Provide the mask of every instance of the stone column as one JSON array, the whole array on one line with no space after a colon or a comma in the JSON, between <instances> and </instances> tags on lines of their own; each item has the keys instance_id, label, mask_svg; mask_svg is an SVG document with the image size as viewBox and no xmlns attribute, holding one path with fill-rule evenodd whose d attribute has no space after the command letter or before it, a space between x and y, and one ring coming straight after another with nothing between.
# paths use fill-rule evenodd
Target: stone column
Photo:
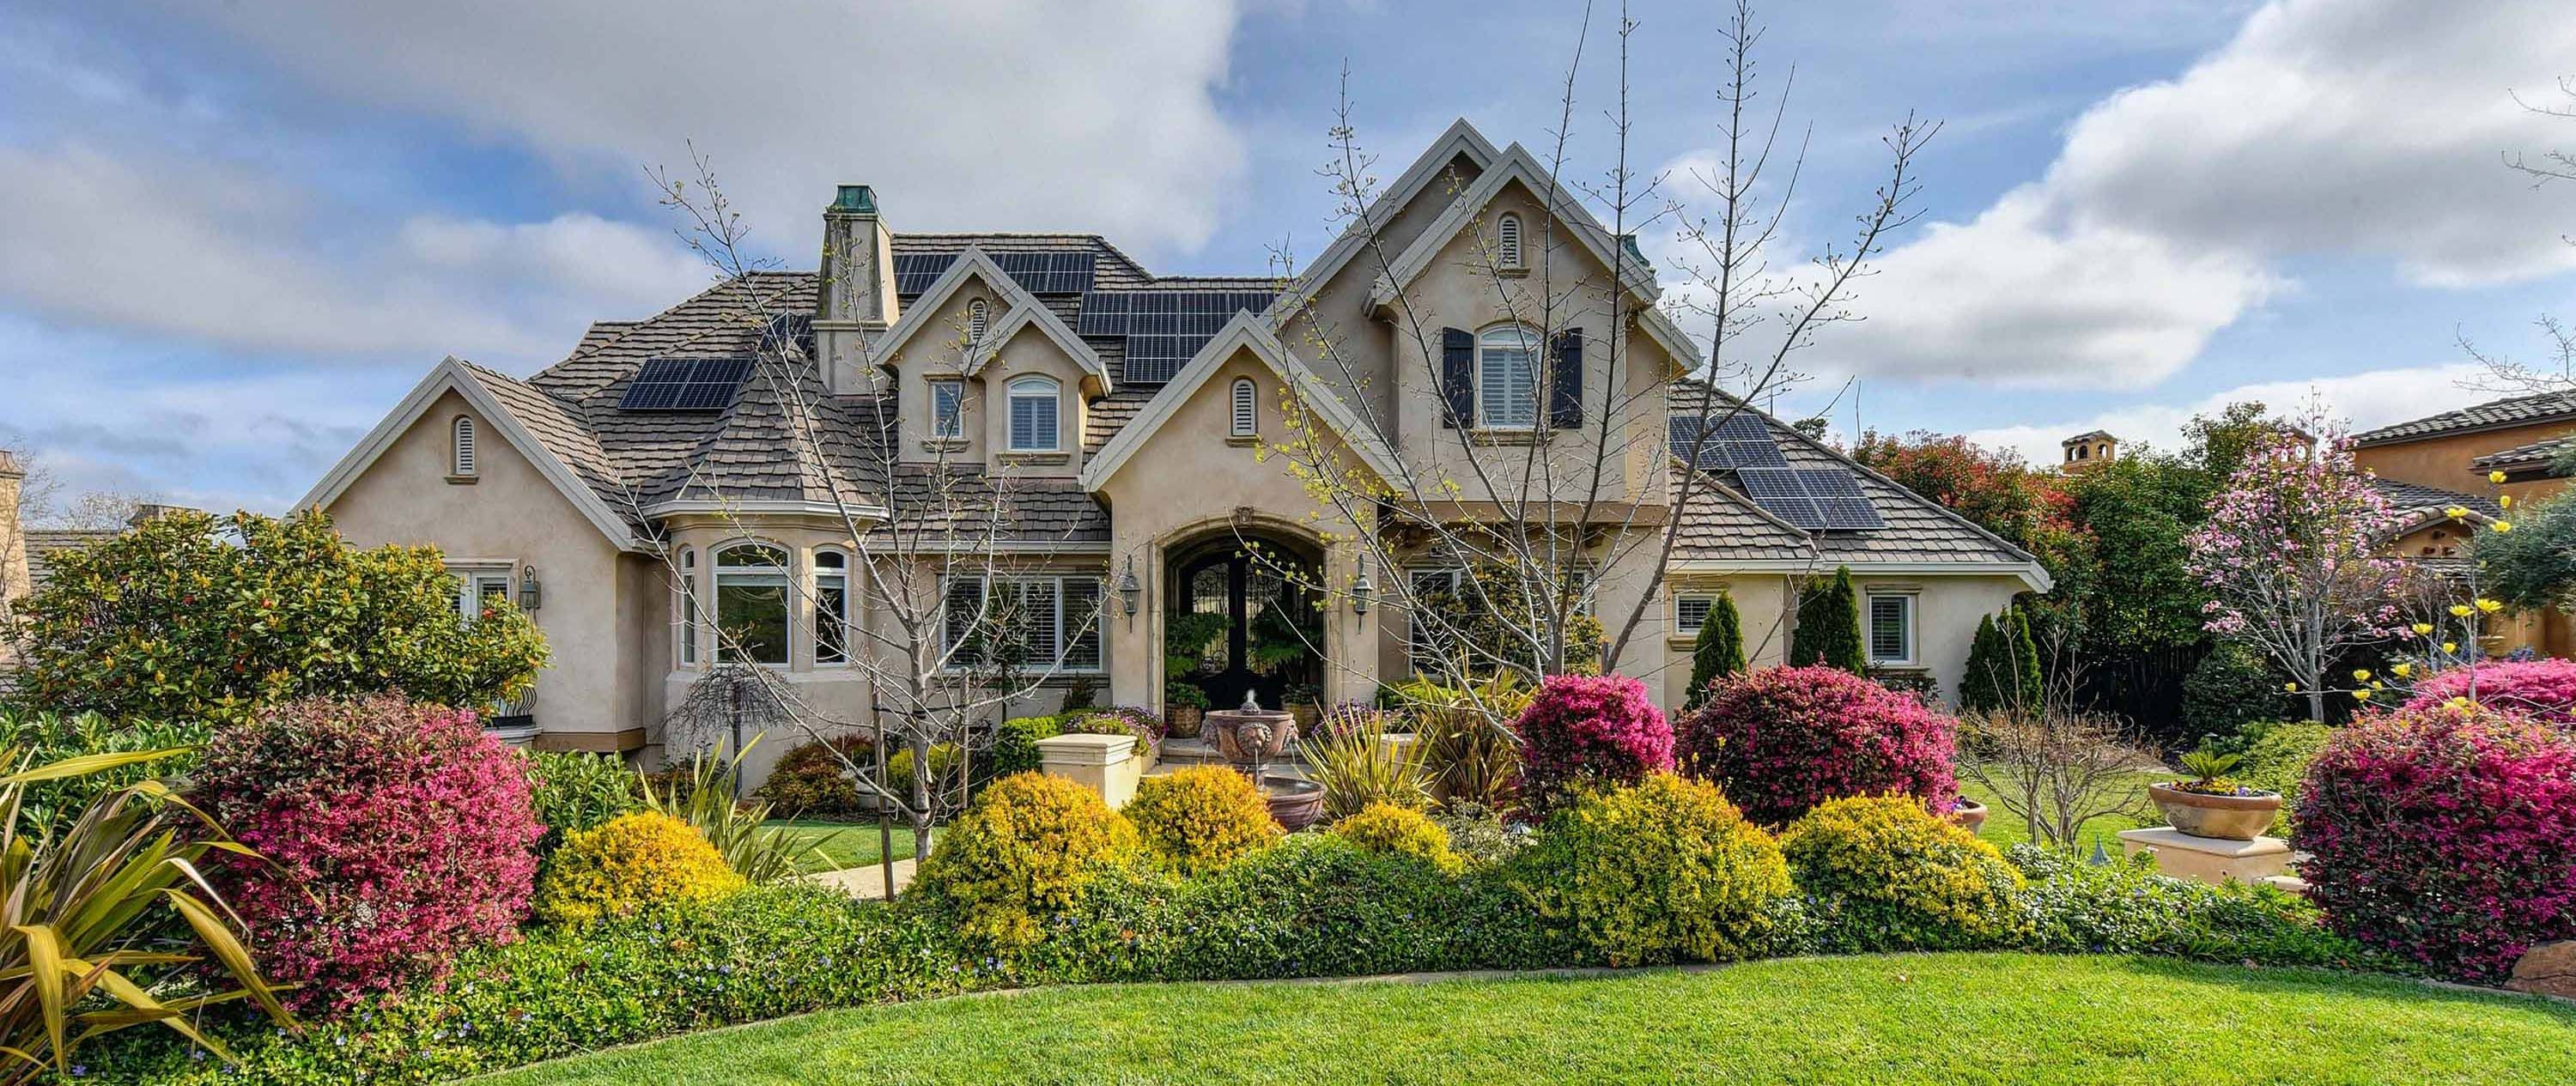
<instances>
[{"instance_id":1,"label":"stone column","mask_svg":"<svg viewBox=\"0 0 2576 1086\"><path fill-rule=\"evenodd\" d=\"M1134 795L1145 765L1137 755L1134 735L1067 734L1036 740L1043 772L1067 779L1095 792L1113 811L1123 807Z\"/></svg>"}]
</instances>

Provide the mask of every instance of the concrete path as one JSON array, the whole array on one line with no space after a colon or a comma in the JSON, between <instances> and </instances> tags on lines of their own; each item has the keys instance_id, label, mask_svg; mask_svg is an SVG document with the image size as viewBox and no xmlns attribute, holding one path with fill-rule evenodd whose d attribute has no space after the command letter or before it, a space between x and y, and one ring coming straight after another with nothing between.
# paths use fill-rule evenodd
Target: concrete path
<instances>
[{"instance_id":1,"label":"concrete path","mask_svg":"<svg viewBox=\"0 0 2576 1086\"><path fill-rule=\"evenodd\" d=\"M870 865L818 873L806 876L810 880L837 888L859 900L874 900L886 897L884 871L880 865ZM907 888L914 876L917 861L908 858L894 861L892 866L896 893Z\"/></svg>"}]
</instances>

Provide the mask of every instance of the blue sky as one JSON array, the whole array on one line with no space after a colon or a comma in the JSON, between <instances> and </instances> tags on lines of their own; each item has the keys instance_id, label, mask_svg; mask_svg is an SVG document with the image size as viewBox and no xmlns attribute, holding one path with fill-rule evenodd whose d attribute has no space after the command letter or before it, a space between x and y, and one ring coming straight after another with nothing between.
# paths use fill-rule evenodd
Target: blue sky
<instances>
[{"instance_id":1,"label":"blue sky","mask_svg":"<svg viewBox=\"0 0 2576 1086\"><path fill-rule=\"evenodd\" d=\"M811 262L819 209L837 181L873 183L895 228L1097 230L1160 271L1262 273L1271 245L1311 257L1334 228L1321 165L1344 67L1360 134L1389 178L1455 116L1536 148L1548 142L1582 9L1571 5L1336 2L896 5L779 3L727 20L680 2L94 4L6 0L0 53L0 435L30 450L72 489L111 488L215 507L285 508L443 354L526 373L560 358L589 320L646 316L705 283L643 173L705 151L767 251L796 266ZM1847 229L1884 164L1876 137L1909 110L1947 124L1921 160L1923 218L1896 240L1855 304L1864 321L1835 328L1800 363L1813 376L1783 413L1832 408L1838 426L1956 431L2046 456L2057 436L2097 426L2159 442L2193 411L2242 395L2284 404L2313 390L2365 427L2484 399L2456 337L2529 356L2534 316L2576 309L2576 187L2531 187L2500 156L2576 146L2576 124L2519 110L2576 71L2576 26L2550 2L1844 2L1775 5L1759 55L1772 95L1794 68L1787 118L1811 147L1778 264ZM1687 168L1715 141L1717 15L1704 4L1638 3L1630 63L1631 161L1651 170ZM1575 173L1605 168L1615 86L1604 7L1576 83ZM1645 244L1669 268L1675 240L1651 230ZM1677 171L1665 191L1688 204L1701 196Z\"/></svg>"}]
</instances>

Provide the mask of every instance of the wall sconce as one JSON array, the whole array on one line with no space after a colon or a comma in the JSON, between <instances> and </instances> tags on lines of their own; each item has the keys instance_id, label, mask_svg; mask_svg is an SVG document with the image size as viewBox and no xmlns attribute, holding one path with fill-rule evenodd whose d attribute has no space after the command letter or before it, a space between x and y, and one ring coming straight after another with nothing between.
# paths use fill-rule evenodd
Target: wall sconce
<instances>
[{"instance_id":1,"label":"wall sconce","mask_svg":"<svg viewBox=\"0 0 2576 1086\"><path fill-rule=\"evenodd\" d=\"M524 611L534 611L542 607L543 595L543 587L539 577L537 568L531 565L523 567L519 587L519 607Z\"/></svg>"},{"instance_id":2,"label":"wall sconce","mask_svg":"<svg viewBox=\"0 0 2576 1086\"><path fill-rule=\"evenodd\" d=\"M1134 559L1132 553L1127 559L1125 570L1120 579L1116 589L1121 599L1124 612L1132 627L1133 620L1138 611L1142 587L1134 571Z\"/></svg>"},{"instance_id":3,"label":"wall sconce","mask_svg":"<svg viewBox=\"0 0 2576 1086\"><path fill-rule=\"evenodd\" d=\"M1357 577L1351 588L1352 606L1354 613L1363 618L1367 615L1375 587L1364 557Z\"/></svg>"}]
</instances>

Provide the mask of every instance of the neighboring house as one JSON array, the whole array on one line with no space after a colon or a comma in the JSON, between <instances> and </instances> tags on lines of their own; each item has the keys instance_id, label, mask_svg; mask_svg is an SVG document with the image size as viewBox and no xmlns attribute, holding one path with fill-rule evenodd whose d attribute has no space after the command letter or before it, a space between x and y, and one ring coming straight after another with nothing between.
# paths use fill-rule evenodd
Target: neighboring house
<instances>
[{"instance_id":1,"label":"neighboring house","mask_svg":"<svg viewBox=\"0 0 2576 1086\"><path fill-rule=\"evenodd\" d=\"M1351 584L1357 573L1431 587L1459 574L1437 563L1378 570L1266 445L1313 433L1350 453L1354 471L1454 460L1463 441L1535 447L1548 457L1558 408L1516 419L1478 398L1492 383L1528 382L1541 353L1493 300L1492 274L1459 256L1490 229L1517 254L1522 218L1541 215L1544 171L1519 145L1499 149L1461 120L1390 185L1373 212L1393 261L1364 260L1356 236L1340 240L1292 279L1158 276L1093 234L893 234L868 188L846 185L823 216L825 261L817 273L762 273L724 282L647 320L595 323L565 360L522 380L454 359L444 361L306 496L355 541L437 544L455 565L464 602L543 589L535 614L554 650L533 702L542 748L634 751L660 741L656 726L719 654L704 608L769 632L752 649L826 714L864 721L871 701L834 630L873 619L852 604L839 479L905 484L947 470L991 488L1000 547L1030 554L1020 589L1076 615L1106 599L1098 628L1041 622L1067 667L1106 685L1104 704L1162 705L1165 620L1172 612L1213 611L1235 628L1211 652L1238 655L1259 602L1237 550L1245 538ZM1693 492L1655 630L1615 663L1677 706L1685 695L1690 640L1720 592L1735 598L1757 664L1782 657L1794 581L1849 564L1859 582L1873 660L1954 693L1978 618L2050 583L2033 557L1776 421L1748 411L1705 450L1710 481ZM1564 326L1612 335L1605 290L1614 264L1643 313L1591 367L1570 363L1587 400L1622 391L1640 405L1615 496L1625 519L1602 534L1600 554L1646 556L1654 547L1618 547L1666 524L1685 466L1671 458L1668 399L1696 400L1692 346L1652 304L1659 289L1644 259L1559 198L1563 234L1537 254L1561 282L1592 281ZM1411 670L1414 645L1401 610L1334 603L1323 625L1320 698L1358 701ZM733 383L764 335L811 336L808 373L822 452L796 440L772 382ZM1586 572L1595 613L1623 617L1647 589L1642 556ZM704 394L639 409L637 377L703 359ZM1438 316L1437 361L1391 317L1397 295ZM1340 380L1314 357L1320 320L1336 330ZM1836 490L1826 501L1765 488L1786 478ZM985 584L943 577L944 599L972 601ZM1247 685L1272 705L1277 695L1250 678L1210 694L1230 705ZM810 321L746 320L753 310L810 314ZM961 366L957 345L969 338L990 348Z\"/></svg>"},{"instance_id":2,"label":"neighboring house","mask_svg":"<svg viewBox=\"0 0 2576 1086\"><path fill-rule=\"evenodd\" d=\"M20 519L19 505L25 473L9 450L0 449L0 668L14 662L17 651L12 618L14 605L31 590L27 545Z\"/></svg>"},{"instance_id":3,"label":"neighboring house","mask_svg":"<svg viewBox=\"0 0 2576 1086\"><path fill-rule=\"evenodd\" d=\"M2375 474L2375 485L2400 513L2400 525L2391 543L2391 554L2439 569L2465 569L2466 549L2475 525L2452 519L2447 510L2464 507L2473 513L2472 521L2506 515L2494 498L2509 495L2517 506L2558 494L2569 481L2548 471L2551 459L2576 439L2576 393L2544 393L2506 398L2370 430L2354 436L2355 465ZM2550 610L2518 613L2493 627L2489 650L2501 652L2527 647L2554 657L2576 653L2576 633L2565 614ZM2500 484L2490 482L2491 473L2501 471L2506 479Z\"/></svg>"},{"instance_id":4,"label":"neighboring house","mask_svg":"<svg viewBox=\"0 0 2576 1086\"><path fill-rule=\"evenodd\" d=\"M2063 454L2061 472L2081 472L2114 460L2117 454L2118 439L2106 431L2093 430L2061 440Z\"/></svg>"}]
</instances>

